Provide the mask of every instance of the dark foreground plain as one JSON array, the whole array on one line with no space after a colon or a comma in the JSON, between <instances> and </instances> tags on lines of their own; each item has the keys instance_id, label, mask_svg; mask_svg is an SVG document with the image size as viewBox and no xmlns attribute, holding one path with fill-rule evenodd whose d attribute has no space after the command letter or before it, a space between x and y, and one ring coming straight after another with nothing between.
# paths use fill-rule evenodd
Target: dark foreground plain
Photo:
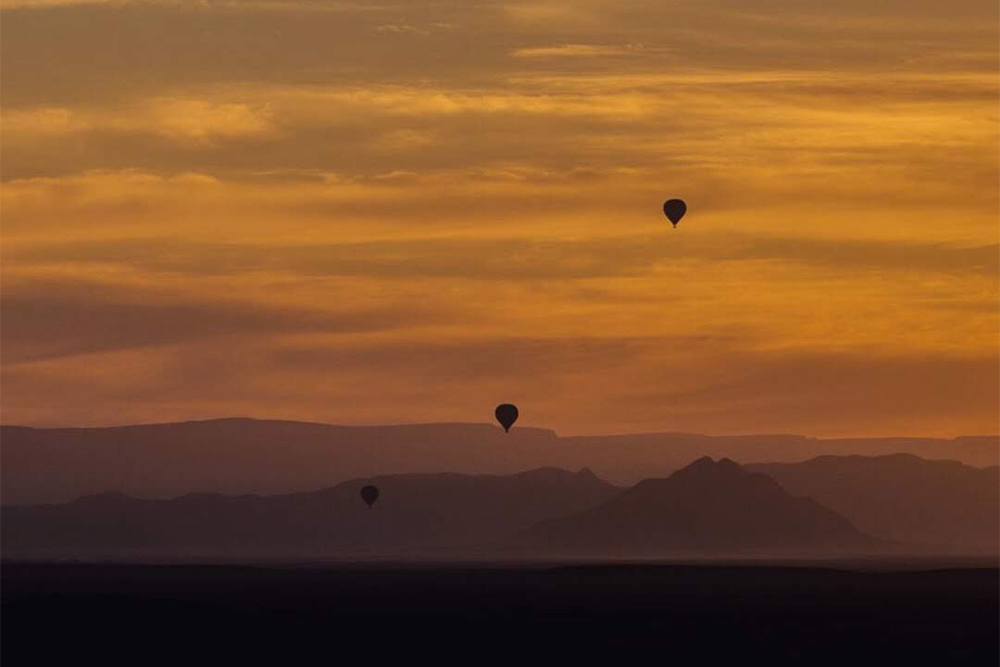
<instances>
[{"instance_id":1,"label":"dark foreground plain","mask_svg":"<svg viewBox=\"0 0 1000 667\"><path fill-rule=\"evenodd\" d=\"M50 660L71 658L78 664L226 664L233 659L278 664L337 663L347 659L379 664L395 659L472 664L517 660L529 662L595 659L664 664L714 664L735 659L742 664L933 664L996 665L1000 656L1000 571L992 564L917 570L847 563L823 565L697 564L378 565L346 564L299 566L48 564L5 562L2 568L2 656L10 664L55 664Z\"/></svg>"}]
</instances>

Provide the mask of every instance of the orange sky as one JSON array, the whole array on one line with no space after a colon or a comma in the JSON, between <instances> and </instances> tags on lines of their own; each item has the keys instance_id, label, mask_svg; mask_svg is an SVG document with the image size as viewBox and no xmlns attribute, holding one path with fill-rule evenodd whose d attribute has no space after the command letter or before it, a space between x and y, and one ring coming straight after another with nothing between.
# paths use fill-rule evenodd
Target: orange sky
<instances>
[{"instance_id":1,"label":"orange sky","mask_svg":"<svg viewBox=\"0 0 1000 667\"><path fill-rule=\"evenodd\" d=\"M2 164L2 418L5 424L93 425L246 415L348 423L489 420L496 402L517 402L524 422L569 434L663 430L868 435L994 433L998 430L1000 233L998 226L998 9L995 1L855 0L834 4L797 0L458 2L0 0L0 160ZM688 217L673 231L659 211L667 196L687 199Z\"/></svg>"}]
</instances>

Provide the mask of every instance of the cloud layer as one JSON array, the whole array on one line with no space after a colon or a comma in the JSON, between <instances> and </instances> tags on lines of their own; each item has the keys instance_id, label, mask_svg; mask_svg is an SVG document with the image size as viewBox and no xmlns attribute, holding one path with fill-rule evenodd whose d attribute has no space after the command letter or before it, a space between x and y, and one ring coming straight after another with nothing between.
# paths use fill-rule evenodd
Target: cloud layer
<instances>
[{"instance_id":1,"label":"cloud layer","mask_svg":"<svg viewBox=\"0 0 1000 667\"><path fill-rule=\"evenodd\" d=\"M603 1L424 3L6 0L1 4L0 107L3 420L8 423L95 424L242 414L349 422L488 419L491 404L515 399L530 422L570 433L638 430L797 431L820 435L993 432L997 425L1000 255L997 10L995 3L849 2L828 8L797 0L756 3ZM678 230L665 226L658 207L667 196L683 196L691 208Z\"/></svg>"}]
</instances>

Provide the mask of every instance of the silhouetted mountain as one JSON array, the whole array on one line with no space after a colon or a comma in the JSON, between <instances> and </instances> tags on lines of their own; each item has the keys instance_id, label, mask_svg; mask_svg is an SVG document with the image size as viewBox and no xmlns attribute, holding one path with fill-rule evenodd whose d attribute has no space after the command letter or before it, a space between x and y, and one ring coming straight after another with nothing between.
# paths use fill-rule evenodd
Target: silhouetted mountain
<instances>
[{"instance_id":1,"label":"silhouetted mountain","mask_svg":"<svg viewBox=\"0 0 1000 667\"><path fill-rule=\"evenodd\" d=\"M931 461L907 454L874 457L854 456L823 456L801 463L748 464L748 469L769 474L793 495L807 495L846 517L861 530L874 536L933 548L938 551L986 551L995 553L1000 545L1000 469L996 466L981 469L968 466L957 461Z\"/></svg>"},{"instance_id":2,"label":"silhouetted mountain","mask_svg":"<svg viewBox=\"0 0 1000 667\"><path fill-rule=\"evenodd\" d=\"M22 555L105 556L128 554L136 555L244 557L274 555L317 557L350 553L386 555L478 545L523 530L537 521L573 513L602 502L620 490L585 470L575 473L549 468L507 476L447 474L407 474L355 480L315 492L266 497L193 494L169 500L138 499L114 492L88 496L66 504L3 507L0 528L4 558ZM373 482L381 492L372 510L359 497L361 487Z\"/></svg>"},{"instance_id":3,"label":"silhouetted mountain","mask_svg":"<svg viewBox=\"0 0 1000 667\"><path fill-rule=\"evenodd\" d=\"M588 556L616 556L659 557L677 554L719 555L750 554L863 552L879 547L877 541L861 533L845 518L810 499L792 496L767 475L749 472L729 459L714 461L705 457L663 479L647 479L604 503L572 516L541 523L511 541L510 547L531 552Z\"/></svg>"},{"instance_id":4,"label":"silhouetted mountain","mask_svg":"<svg viewBox=\"0 0 1000 667\"><path fill-rule=\"evenodd\" d=\"M467 473L507 474L542 466L576 469L588 466L613 483L630 484L647 477L667 475L700 456L732 457L742 461L804 460L820 454L874 454L907 451L927 456L959 459L974 465L997 464L1000 441L997 437L942 439L880 439L820 440L798 436L776 435L714 437L676 433L560 438L553 431L515 426L509 434L487 424L438 424L354 427L284 421L227 419L197 422L84 429L40 429L10 426L0 427L0 485L4 503L62 502L112 489L140 497L169 497L195 492L276 494L315 489L338 481L383 474L452 471Z\"/></svg>"}]
</instances>

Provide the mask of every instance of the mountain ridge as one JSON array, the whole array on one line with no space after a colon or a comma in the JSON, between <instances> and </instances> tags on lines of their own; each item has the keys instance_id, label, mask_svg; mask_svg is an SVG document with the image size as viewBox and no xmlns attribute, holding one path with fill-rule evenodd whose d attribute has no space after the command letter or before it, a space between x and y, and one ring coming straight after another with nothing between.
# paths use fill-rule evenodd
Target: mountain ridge
<instances>
[{"instance_id":1,"label":"mountain ridge","mask_svg":"<svg viewBox=\"0 0 1000 667\"><path fill-rule=\"evenodd\" d=\"M750 471L726 457L715 462L709 457L703 457L665 478L647 479L602 503L573 515L539 523L509 542L512 549L544 550L568 556L662 557L666 554L726 555L761 552L773 555L784 552L815 553L872 552L889 545L883 541L861 533L847 519L810 498L793 496L766 474Z\"/></svg>"},{"instance_id":2,"label":"mountain ridge","mask_svg":"<svg viewBox=\"0 0 1000 667\"><path fill-rule=\"evenodd\" d=\"M576 469L589 466L601 477L617 484L631 484L646 477L665 476L703 455L735 458L743 462L800 461L822 454L889 453L902 450L930 458L958 458L975 465L995 465L1000 457L1000 438L916 439L825 440L798 436L712 436L672 433L607 436L560 436L552 430L515 426L508 435L495 425L450 422L424 425L350 426L284 420L222 419L175 423L54 429L16 426L1 426L0 487L4 503L63 502L84 495L114 488L141 497L170 497L189 492L250 493L276 494L314 489L338 481L390 473L439 472L441 468L469 474L507 474L544 466Z\"/></svg>"},{"instance_id":3,"label":"mountain ridge","mask_svg":"<svg viewBox=\"0 0 1000 667\"><path fill-rule=\"evenodd\" d=\"M182 426L221 423L260 423L283 424L348 429L373 429L419 427L473 427L495 429L495 425L490 422L443 421L437 422L395 422L380 424L350 424L305 420L240 416L230 416L176 421L82 426L39 426L11 423L0 423L1 429L20 429L42 431L80 431ZM758 432L738 434L711 434L692 431L643 431L588 435L578 434L562 436L554 429L535 426L517 426L516 429L546 432L565 439L576 438L595 439L629 437L686 436L712 438L757 438L761 437L790 438L830 442L848 442L861 440L902 441L957 441L986 438L1000 438L1000 434L963 434L950 437L926 436L851 436L829 437L810 436L788 432Z\"/></svg>"},{"instance_id":4,"label":"mountain ridge","mask_svg":"<svg viewBox=\"0 0 1000 667\"><path fill-rule=\"evenodd\" d=\"M941 551L973 551L996 552L1000 541L1000 468L993 466L978 468L953 460L927 460L908 453L880 456L821 456L799 463L749 463L746 468L768 474L794 495L808 495L850 519L862 530L894 540L931 547Z\"/></svg>"},{"instance_id":5,"label":"mountain ridge","mask_svg":"<svg viewBox=\"0 0 1000 667\"><path fill-rule=\"evenodd\" d=\"M814 555L893 553L980 553L887 530L878 523L886 506L891 518L912 502L900 479L884 473L879 467L899 460L926 473L918 490L929 505L950 505L934 494L950 488L967 488L964 476L970 474L988 481L987 496L972 495L973 503L951 507L952 514L971 516L997 514L995 498L1000 491L996 469L977 469L952 461L927 461L904 454L882 457L821 457L799 464L777 464L785 470L831 463L858 467L883 483L882 495L898 501L873 503L850 478L830 477L825 480L859 502L860 515L851 515L809 488L800 488L758 470L775 464L741 465L728 458L701 457L666 477L647 479L624 489L603 481L589 467L573 471L547 466L512 474L414 473L358 478L305 492L271 495L192 492L168 499L141 498L114 491L86 495L67 503L3 506L0 527L4 557L70 556L75 557L144 556L234 558L331 556L504 558L752 556L756 553ZM960 530L952 545L977 544L976 524L951 522ZM920 538L935 531L934 514L915 506ZM362 503L358 492L366 484L377 484L382 493L373 511ZM963 474L939 479L940 466Z\"/></svg>"},{"instance_id":6,"label":"mountain ridge","mask_svg":"<svg viewBox=\"0 0 1000 667\"><path fill-rule=\"evenodd\" d=\"M459 473L404 474L355 479L312 491L268 496L249 494L234 496L211 493L192 493L169 499L137 498L115 491L84 496L68 503L6 506L0 509L3 556L50 554L214 555L293 554L314 556L328 554L403 553L454 548L470 548L504 534L512 534L539 521L597 503L621 491L585 469L573 472L548 467L507 475L466 475ZM376 484L382 493L371 511L362 501L358 492L366 484Z\"/></svg>"}]
</instances>

